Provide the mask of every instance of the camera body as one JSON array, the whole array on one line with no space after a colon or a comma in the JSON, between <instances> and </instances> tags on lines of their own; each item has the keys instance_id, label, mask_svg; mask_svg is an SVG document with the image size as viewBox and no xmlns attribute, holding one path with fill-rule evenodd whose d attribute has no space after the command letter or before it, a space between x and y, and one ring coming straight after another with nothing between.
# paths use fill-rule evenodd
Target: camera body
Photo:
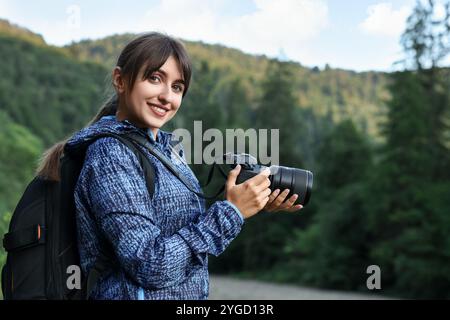
<instances>
[{"instance_id":1,"label":"camera body","mask_svg":"<svg viewBox=\"0 0 450 320\"><path fill-rule=\"evenodd\" d=\"M269 167L258 164L256 160L253 156L244 153L238 154L231 154L229 153L224 156L226 162L232 168L236 167L238 164L241 165L241 171L237 178L237 184L242 183L251 178L257 175L267 168L269 168L271 172L268 178L270 179L271 183L269 188L273 191L279 188L281 192L285 189L291 190L286 198L287 199L294 194L299 195L295 203L305 206L307 204L310 198L313 184L313 175L311 171L307 170L274 165Z\"/></svg>"}]
</instances>

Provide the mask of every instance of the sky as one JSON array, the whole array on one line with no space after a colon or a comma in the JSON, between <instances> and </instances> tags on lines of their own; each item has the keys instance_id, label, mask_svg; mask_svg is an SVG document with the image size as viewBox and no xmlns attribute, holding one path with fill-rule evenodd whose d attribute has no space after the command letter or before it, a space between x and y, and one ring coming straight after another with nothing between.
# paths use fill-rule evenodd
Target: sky
<instances>
[{"instance_id":1,"label":"sky","mask_svg":"<svg viewBox=\"0 0 450 320\"><path fill-rule=\"evenodd\" d=\"M239 49L246 53L260 54L285 60L295 61L305 66L322 68L327 64L333 68L339 68L357 71L390 71L394 69L392 64L403 57L399 39L405 27L405 23L415 4L415 0L221 0L138 0L134 1L98 0L46 0L34 1L0 0L0 17L42 35L47 43L60 46L84 39L96 39L115 34L128 32L139 33L150 31L160 31L182 39L222 45Z\"/></svg>"}]
</instances>

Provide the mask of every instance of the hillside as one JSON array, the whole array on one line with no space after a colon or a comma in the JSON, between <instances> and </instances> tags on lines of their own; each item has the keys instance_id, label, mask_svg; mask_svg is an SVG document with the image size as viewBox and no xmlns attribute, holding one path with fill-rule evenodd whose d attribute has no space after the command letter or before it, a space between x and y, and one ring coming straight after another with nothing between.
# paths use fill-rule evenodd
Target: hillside
<instances>
[{"instance_id":1,"label":"hillside","mask_svg":"<svg viewBox=\"0 0 450 320\"><path fill-rule=\"evenodd\" d=\"M30 30L15 24L13 24L6 20L2 19L0 19L0 33L5 34L31 42L37 45L43 45L45 46L46 44L42 36L31 31Z\"/></svg>"},{"instance_id":2,"label":"hillside","mask_svg":"<svg viewBox=\"0 0 450 320\"><path fill-rule=\"evenodd\" d=\"M364 132L375 138L379 135L378 124L384 117L385 110L384 105L388 95L386 88L386 74L379 72L365 72L359 73L347 70L335 69L328 67L323 70L316 68L306 68L298 63L287 62L294 75L294 85L299 104L302 108L311 109L317 116L329 116L335 123L347 118L352 118ZM220 70L225 77L238 77L242 80L242 84L246 90L250 101L254 101L260 93L258 83L264 79L270 59L265 56L248 55L239 50L219 45L211 45L198 42L184 41L197 69L201 61L208 61L211 68ZM90 61L102 64L108 68L112 68L122 47L133 38L134 34L126 34L122 35L115 35L99 40L85 40L65 47L72 55L81 61ZM197 78L194 72L193 81Z\"/></svg>"},{"instance_id":3,"label":"hillside","mask_svg":"<svg viewBox=\"0 0 450 320\"><path fill-rule=\"evenodd\" d=\"M68 133L84 125L86 121L97 109L102 97L102 92L107 71L103 66L87 62L81 63L66 55L42 44L37 44L22 37L16 37L10 34L0 32L0 55L2 59L0 63L0 71L3 76L0 80L0 108L8 114L14 122L24 126L44 141L48 145L63 137Z\"/></svg>"}]
</instances>

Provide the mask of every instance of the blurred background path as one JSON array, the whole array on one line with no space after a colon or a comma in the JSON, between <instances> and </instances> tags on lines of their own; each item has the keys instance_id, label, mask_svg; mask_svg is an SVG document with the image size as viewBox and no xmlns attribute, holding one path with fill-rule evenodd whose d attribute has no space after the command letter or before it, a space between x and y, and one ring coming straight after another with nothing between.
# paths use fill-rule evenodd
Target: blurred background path
<instances>
[{"instance_id":1,"label":"blurred background path","mask_svg":"<svg viewBox=\"0 0 450 320\"><path fill-rule=\"evenodd\" d=\"M314 300L348 300L389 299L378 294L372 293L368 290L368 294L325 290L282 284L267 283L255 280L243 280L225 276L211 275L210 280L210 291L209 300L230 300L234 299L241 300Z\"/></svg>"}]
</instances>

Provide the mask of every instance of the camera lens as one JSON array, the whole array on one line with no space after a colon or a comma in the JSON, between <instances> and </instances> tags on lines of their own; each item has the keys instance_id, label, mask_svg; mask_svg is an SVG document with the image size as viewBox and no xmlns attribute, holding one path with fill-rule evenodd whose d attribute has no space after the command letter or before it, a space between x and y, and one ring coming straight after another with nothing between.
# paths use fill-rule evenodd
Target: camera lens
<instances>
[{"instance_id":1,"label":"camera lens","mask_svg":"<svg viewBox=\"0 0 450 320\"><path fill-rule=\"evenodd\" d=\"M298 204L306 205L310 199L313 182L313 175L311 171L301 169L279 166L272 166L270 170L274 173L269 177L271 181L271 190L280 189L281 193L285 189L289 189L290 191L289 195L285 198L287 199L294 194L296 194L299 196L295 203Z\"/></svg>"}]
</instances>

